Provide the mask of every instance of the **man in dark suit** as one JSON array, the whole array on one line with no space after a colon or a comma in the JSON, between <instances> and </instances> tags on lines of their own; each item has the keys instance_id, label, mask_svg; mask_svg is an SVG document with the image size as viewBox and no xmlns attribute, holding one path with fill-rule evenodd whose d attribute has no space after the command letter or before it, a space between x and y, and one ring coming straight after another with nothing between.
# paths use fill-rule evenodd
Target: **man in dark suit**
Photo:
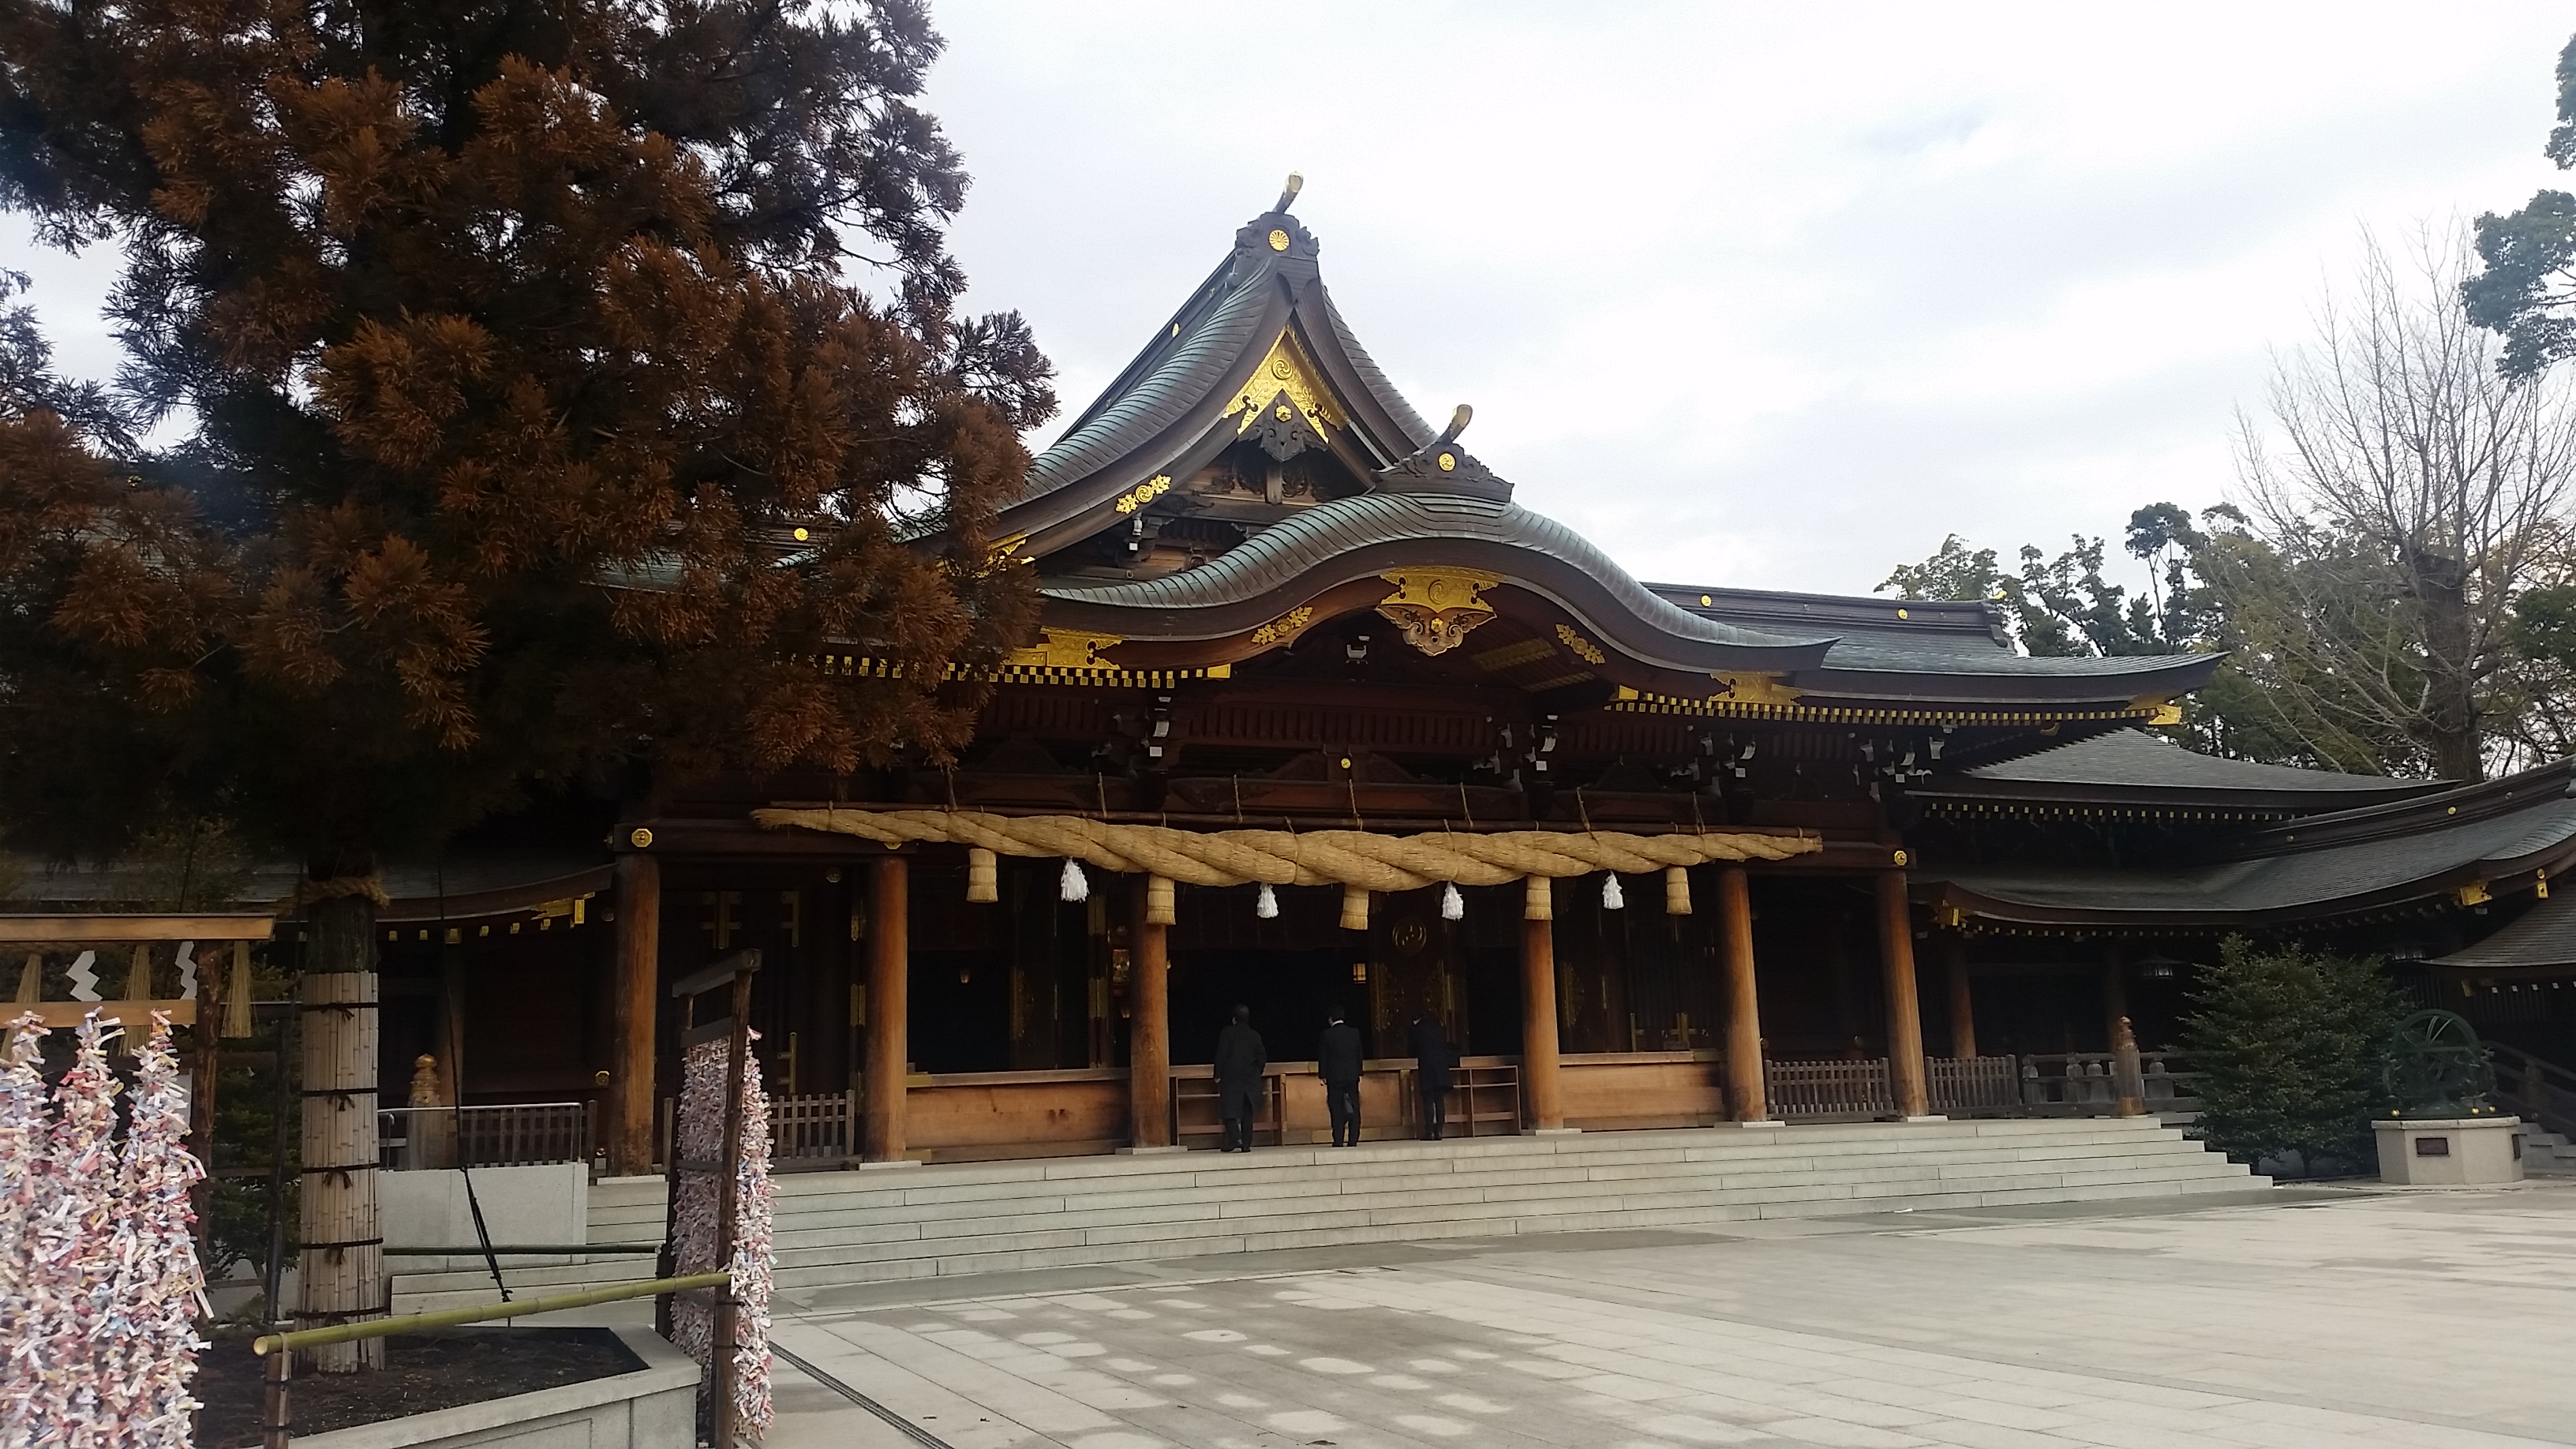
<instances>
[{"instance_id":1,"label":"man in dark suit","mask_svg":"<svg viewBox=\"0 0 2576 1449\"><path fill-rule=\"evenodd\" d=\"M1427 1140L1440 1140L1445 1126L1445 1101L1451 1088L1457 1057L1438 1020L1426 1012L1414 1020L1410 1032L1410 1046L1417 1063L1416 1083L1421 1109L1422 1136Z\"/></svg>"},{"instance_id":2,"label":"man in dark suit","mask_svg":"<svg viewBox=\"0 0 2576 1449\"><path fill-rule=\"evenodd\" d=\"M1213 1061L1213 1074L1218 1085L1223 1132L1222 1152L1249 1152L1267 1063L1265 1046L1259 1034L1249 1026L1249 1008L1240 1004L1233 1009L1231 1022L1220 1031Z\"/></svg>"},{"instance_id":3,"label":"man in dark suit","mask_svg":"<svg viewBox=\"0 0 2576 1449\"><path fill-rule=\"evenodd\" d=\"M1363 1047L1360 1032L1337 1010L1332 1012L1319 1044L1318 1071L1324 1085L1335 1147L1355 1146L1359 1139L1360 1120L1359 1089L1363 1060Z\"/></svg>"}]
</instances>

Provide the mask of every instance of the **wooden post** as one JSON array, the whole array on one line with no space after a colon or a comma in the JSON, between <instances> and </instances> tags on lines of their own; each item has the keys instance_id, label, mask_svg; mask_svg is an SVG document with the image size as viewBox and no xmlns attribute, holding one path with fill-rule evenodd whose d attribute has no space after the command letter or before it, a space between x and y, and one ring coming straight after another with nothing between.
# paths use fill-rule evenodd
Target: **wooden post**
<instances>
[{"instance_id":1,"label":"wooden post","mask_svg":"<svg viewBox=\"0 0 2576 1449\"><path fill-rule=\"evenodd\" d=\"M2125 986L2125 970L2122 949L2115 943L2108 948L2108 955L2101 973L2100 986L2106 1041L2109 1050L2116 1051L2118 1038L2129 1015Z\"/></svg>"},{"instance_id":2,"label":"wooden post","mask_svg":"<svg viewBox=\"0 0 2576 1449\"><path fill-rule=\"evenodd\" d=\"M727 1067L716 1268L730 1273L735 1258L744 1126L743 1089L747 1060L752 971L740 970L733 978L731 993L731 1025ZM736 1392L740 1304L730 1280L717 1296L712 1337L712 1444L718 1449L734 1449L738 1439Z\"/></svg>"},{"instance_id":3,"label":"wooden post","mask_svg":"<svg viewBox=\"0 0 2576 1449\"><path fill-rule=\"evenodd\" d=\"M906 1100L908 1065L908 858L893 853L871 862L871 901L868 922L868 970L863 1153L867 1162L898 1162L906 1159Z\"/></svg>"},{"instance_id":4,"label":"wooden post","mask_svg":"<svg viewBox=\"0 0 2576 1449\"><path fill-rule=\"evenodd\" d=\"M219 1040L227 1018L225 996L230 960L202 959L198 965L198 994L195 1020L190 1029L192 1046L189 1147L208 1174L190 1188L190 1197L197 1221L197 1242L200 1263L213 1263L208 1198L218 1165L215 1152L215 1114L219 1069Z\"/></svg>"},{"instance_id":5,"label":"wooden post","mask_svg":"<svg viewBox=\"0 0 2576 1449\"><path fill-rule=\"evenodd\" d=\"M383 1316L382 1240L377 1207L378 975L372 971L309 972L301 979L303 1112L298 1327L319 1327ZM375 911L364 898L344 897L315 903L311 924L318 960L368 960L372 942L325 941L326 933L372 932ZM312 1352L314 1367L325 1374L383 1367L382 1338L316 1347Z\"/></svg>"},{"instance_id":6,"label":"wooden post","mask_svg":"<svg viewBox=\"0 0 2576 1449\"><path fill-rule=\"evenodd\" d=\"M1522 1076L1534 1131L1563 1130L1564 1120L1559 1074L1557 986L1553 955L1552 907L1551 885L1545 878L1533 876L1527 888L1522 940L1523 1045Z\"/></svg>"},{"instance_id":7,"label":"wooden post","mask_svg":"<svg viewBox=\"0 0 2576 1449\"><path fill-rule=\"evenodd\" d=\"M1978 1055L1972 991L1964 940L1952 935L1941 942L1945 967L1952 1056L1962 1059L1972 1058Z\"/></svg>"},{"instance_id":8,"label":"wooden post","mask_svg":"<svg viewBox=\"0 0 2576 1449\"><path fill-rule=\"evenodd\" d=\"M658 1011L658 944L660 920L660 858L640 851L619 855L615 863L616 917L613 1070L610 1089L609 1174L620 1176L648 1175L653 1165ZM460 1055L452 1042L451 1055Z\"/></svg>"},{"instance_id":9,"label":"wooden post","mask_svg":"<svg viewBox=\"0 0 2576 1449\"><path fill-rule=\"evenodd\" d=\"M264 1367L263 1408L261 1419L263 1449L291 1449L293 1434L290 1393L293 1352L281 1349L268 1355Z\"/></svg>"},{"instance_id":10,"label":"wooden post","mask_svg":"<svg viewBox=\"0 0 2576 1449\"><path fill-rule=\"evenodd\" d=\"M1131 989L1130 1046L1131 1143L1138 1148L1160 1148L1172 1145L1167 926L1156 920L1148 878L1138 878L1130 884Z\"/></svg>"},{"instance_id":11,"label":"wooden post","mask_svg":"<svg viewBox=\"0 0 2576 1449\"><path fill-rule=\"evenodd\" d=\"M1740 1122L1769 1121L1766 1075L1763 1055L1747 872L1742 865L1723 865L1718 874L1720 930L1729 1007L1725 1059L1728 1095Z\"/></svg>"},{"instance_id":12,"label":"wooden post","mask_svg":"<svg viewBox=\"0 0 2576 1449\"><path fill-rule=\"evenodd\" d=\"M2116 1117L2132 1117L2145 1115L2143 1076L2138 1049L2128 1017L2122 1016L2113 1023L2113 1074Z\"/></svg>"},{"instance_id":13,"label":"wooden post","mask_svg":"<svg viewBox=\"0 0 2576 1449\"><path fill-rule=\"evenodd\" d=\"M1896 868L1879 871L1876 882L1881 952L1885 986L1890 1083L1900 1117L1918 1118L1930 1115L1905 870Z\"/></svg>"}]
</instances>

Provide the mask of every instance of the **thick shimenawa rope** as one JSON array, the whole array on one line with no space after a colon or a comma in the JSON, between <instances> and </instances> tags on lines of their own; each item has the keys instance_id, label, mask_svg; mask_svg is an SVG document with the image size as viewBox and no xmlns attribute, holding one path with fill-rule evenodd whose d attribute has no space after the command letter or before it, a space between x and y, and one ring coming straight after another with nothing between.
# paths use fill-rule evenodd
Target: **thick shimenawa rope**
<instances>
[{"instance_id":1,"label":"thick shimenawa rope","mask_svg":"<svg viewBox=\"0 0 2576 1449\"><path fill-rule=\"evenodd\" d=\"M1297 832L1241 829L1205 832L1068 817L1005 817L982 812L846 810L835 807L755 809L754 821L768 828L798 828L852 835L885 844L954 843L1019 857L1062 857L1114 872L1147 874L1194 885L1342 885L1392 893L1443 883L1491 887L1530 877L1567 878L1603 871L1645 873L1709 863L1783 859L1821 850L1819 837L1748 832L1677 833L1651 836L1606 831L1580 832L1520 831L1493 833L1430 832L1401 837L1356 830Z\"/></svg>"}]
</instances>

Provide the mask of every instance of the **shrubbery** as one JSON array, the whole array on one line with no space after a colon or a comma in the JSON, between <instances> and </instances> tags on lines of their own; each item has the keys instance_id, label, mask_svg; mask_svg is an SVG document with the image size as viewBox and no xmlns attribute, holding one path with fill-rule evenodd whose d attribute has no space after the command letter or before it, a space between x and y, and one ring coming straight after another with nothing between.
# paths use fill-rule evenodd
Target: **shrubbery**
<instances>
[{"instance_id":1,"label":"shrubbery","mask_svg":"<svg viewBox=\"0 0 2576 1449\"><path fill-rule=\"evenodd\" d=\"M2294 945L2258 948L2239 936L2223 942L2220 961L2202 973L2184 1024L2185 1041L2203 1069L2201 1133L2210 1144L2243 1162L2296 1152L2309 1161L2323 1154L2357 1162L2370 1156L2370 1121L2382 1092L2380 1080L2387 1044L2402 1011L2380 960L2309 952Z\"/></svg>"}]
</instances>

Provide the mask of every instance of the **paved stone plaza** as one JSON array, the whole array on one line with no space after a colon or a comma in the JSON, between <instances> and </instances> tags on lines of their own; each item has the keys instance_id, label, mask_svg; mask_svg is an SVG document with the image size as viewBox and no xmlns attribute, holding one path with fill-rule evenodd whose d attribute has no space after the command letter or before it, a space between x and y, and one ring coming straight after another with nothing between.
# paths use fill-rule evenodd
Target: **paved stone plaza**
<instances>
[{"instance_id":1,"label":"paved stone plaza","mask_svg":"<svg viewBox=\"0 0 2576 1449\"><path fill-rule=\"evenodd\" d=\"M781 1295L777 1343L821 1372L957 1449L1460 1445L1485 1446L2083 1446L2434 1449L2576 1443L2565 1368L2576 1359L2576 1184L2481 1192L2279 1191L2179 1208L2124 1204L1728 1225L1724 1231L1606 1233L1186 1260ZM771 1449L871 1449L919 1442L782 1361Z\"/></svg>"}]
</instances>

